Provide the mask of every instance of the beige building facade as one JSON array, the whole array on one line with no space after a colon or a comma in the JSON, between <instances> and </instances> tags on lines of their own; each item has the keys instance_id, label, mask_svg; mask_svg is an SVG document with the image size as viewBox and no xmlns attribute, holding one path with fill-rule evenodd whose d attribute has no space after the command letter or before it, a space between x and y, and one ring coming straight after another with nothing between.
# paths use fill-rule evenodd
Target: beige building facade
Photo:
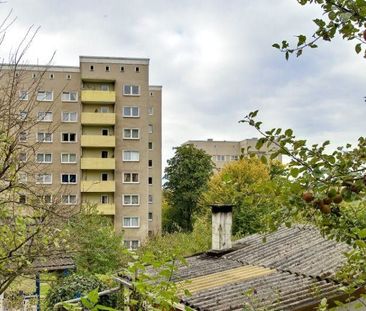
<instances>
[{"instance_id":1,"label":"beige building facade","mask_svg":"<svg viewBox=\"0 0 366 311\"><path fill-rule=\"evenodd\" d=\"M61 203L67 205L94 204L100 213L111 219L117 231L123 231L126 248L137 248L151 235L159 234L161 230L161 117L162 87L149 85L149 59L80 56L80 67L56 66L37 66L29 65L19 67L23 78L19 91L19 97L24 103L25 111L19 111L20 115L37 118L37 124L25 134L28 141L33 141L38 144L36 154L28 156L30 161L34 161L39 164L39 173L34 176L22 176L28 182L35 182L51 193L61 193ZM39 86L33 95L28 91L32 82L39 74L43 75ZM26 111L27 103L30 99L36 101L33 111Z\"/></svg>"},{"instance_id":2,"label":"beige building facade","mask_svg":"<svg viewBox=\"0 0 366 311\"><path fill-rule=\"evenodd\" d=\"M262 146L259 150L256 149L256 145L259 139L256 138L249 139L245 139L240 141L217 141L212 139L202 140L189 140L183 144L193 144L196 148L201 149L211 156L217 170L222 169L227 162L238 160L242 156L246 156L254 154L259 157L264 156L268 157L278 148L274 145L267 147L266 145ZM282 157L279 155L276 159L282 162Z\"/></svg>"}]
</instances>

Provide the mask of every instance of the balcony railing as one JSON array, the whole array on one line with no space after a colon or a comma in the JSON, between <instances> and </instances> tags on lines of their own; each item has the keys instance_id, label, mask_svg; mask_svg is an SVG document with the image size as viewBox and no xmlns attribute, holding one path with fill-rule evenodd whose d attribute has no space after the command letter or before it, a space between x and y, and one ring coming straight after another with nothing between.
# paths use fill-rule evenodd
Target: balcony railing
<instances>
[{"instance_id":1,"label":"balcony railing","mask_svg":"<svg viewBox=\"0 0 366 311\"><path fill-rule=\"evenodd\" d=\"M114 103L116 100L116 96L115 91L110 91L90 90L82 90L81 93L81 101L84 103Z\"/></svg>"},{"instance_id":2,"label":"balcony railing","mask_svg":"<svg viewBox=\"0 0 366 311\"><path fill-rule=\"evenodd\" d=\"M81 147L115 147L115 136L92 135L91 135L81 135Z\"/></svg>"},{"instance_id":3,"label":"balcony railing","mask_svg":"<svg viewBox=\"0 0 366 311\"><path fill-rule=\"evenodd\" d=\"M116 120L116 116L115 113L92 113L84 112L82 113L81 114L81 124L84 125L115 125Z\"/></svg>"},{"instance_id":4,"label":"balcony railing","mask_svg":"<svg viewBox=\"0 0 366 311\"><path fill-rule=\"evenodd\" d=\"M115 159L113 158L81 158L81 169L84 170L114 170L115 168Z\"/></svg>"},{"instance_id":5,"label":"balcony railing","mask_svg":"<svg viewBox=\"0 0 366 311\"><path fill-rule=\"evenodd\" d=\"M89 193L98 192L104 193L109 192L115 192L115 181L101 181L95 180L93 181L81 181L81 192L85 192Z\"/></svg>"}]
</instances>

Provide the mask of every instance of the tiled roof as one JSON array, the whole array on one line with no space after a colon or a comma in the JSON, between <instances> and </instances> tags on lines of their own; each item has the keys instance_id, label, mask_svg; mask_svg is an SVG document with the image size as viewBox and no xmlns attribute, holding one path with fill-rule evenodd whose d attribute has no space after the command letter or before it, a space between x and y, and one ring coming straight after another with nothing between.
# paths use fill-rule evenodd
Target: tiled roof
<instances>
[{"instance_id":1,"label":"tiled roof","mask_svg":"<svg viewBox=\"0 0 366 311\"><path fill-rule=\"evenodd\" d=\"M253 235L240 240L240 248L221 257L214 257L204 254L188 258L188 266L179 268L175 276L175 280L180 282L187 281L186 288L191 289L192 296L182 298L182 302L196 310L242 310L245 305L251 306L252 309L264 308L268 310L313 310L319 303L322 298L334 299L344 294L340 290L341 285L334 280L335 271L347 260L343 254L351 248L345 244L327 240L321 236L318 230L309 226L296 226L292 228L282 228L274 233L267 235L265 243L262 235Z\"/></svg>"},{"instance_id":2,"label":"tiled roof","mask_svg":"<svg viewBox=\"0 0 366 311\"><path fill-rule=\"evenodd\" d=\"M43 270L52 271L69 269L73 269L75 268L75 264L72 258L69 254L63 254L65 253L57 255L52 256L42 259L37 259L32 265L32 269L38 271L45 271Z\"/></svg>"}]
</instances>

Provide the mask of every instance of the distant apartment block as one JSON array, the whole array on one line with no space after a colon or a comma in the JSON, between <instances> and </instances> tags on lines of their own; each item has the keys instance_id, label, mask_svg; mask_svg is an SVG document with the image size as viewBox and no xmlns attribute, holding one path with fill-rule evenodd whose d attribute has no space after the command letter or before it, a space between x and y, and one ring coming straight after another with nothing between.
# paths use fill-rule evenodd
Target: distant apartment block
<instances>
[{"instance_id":1,"label":"distant apartment block","mask_svg":"<svg viewBox=\"0 0 366 311\"><path fill-rule=\"evenodd\" d=\"M276 146L273 145L269 147L264 146L258 150L255 147L257 143L258 139L256 138L249 139L245 139L240 141L216 141L212 139L202 140L189 140L183 144L193 144L195 147L203 150L212 157L212 159L218 170L222 169L225 164L231 161L238 160L242 155L247 156L253 154L259 157L263 156L269 157L272 152L276 150ZM281 155L275 159L282 161Z\"/></svg>"},{"instance_id":2,"label":"distant apartment block","mask_svg":"<svg viewBox=\"0 0 366 311\"><path fill-rule=\"evenodd\" d=\"M64 205L95 204L100 213L111 219L117 231L124 231L125 245L129 248L137 248L148 236L160 233L161 227L161 86L149 86L149 59L80 56L80 67L19 65L15 76L23 75L19 92L19 99L24 102L24 111L19 111L20 118L34 117L39 121L22 139L38 142L37 154L29 155L31 161L39 162L39 173L34 176L23 176L24 182L39 184L48 188L51 202L53 193L57 193L62 186L63 190L61 201ZM46 68L40 87L34 94L29 94L28 90L32 82ZM36 110L27 111L27 100L37 100ZM3 66L2 70L6 70L7 66Z\"/></svg>"}]
</instances>

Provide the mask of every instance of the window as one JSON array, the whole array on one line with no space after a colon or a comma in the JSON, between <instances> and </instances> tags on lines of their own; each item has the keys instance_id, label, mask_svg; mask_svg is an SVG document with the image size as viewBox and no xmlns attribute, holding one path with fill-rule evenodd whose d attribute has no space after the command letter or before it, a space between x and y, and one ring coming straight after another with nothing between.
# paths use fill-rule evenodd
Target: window
<instances>
[{"instance_id":1,"label":"window","mask_svg":"<svg viewBox=\"0 0 366 311\"><path fill-rule=\"evenodd\" d=\"M124 240L124 247L130 250L136 250L140 245L140 244L139 240Z\"/></svg>"},{"instance_id":2,"label":"window","mask_svg":"<svg viewBox=\"0 0 366 311\"><path fill-rule=\"evenodd\" d=\"M62 92L61 100L64 101L74 102L78 101L78 92L74 91L66 91Z\"/></svg>"},{"instance_id":3,"label":"window","mask_svg":"<svg viewBox=\"0 0 366 311\"><path fill-rule=\"evenodd\" d=\"M74 153L61 153L61 163L65 164L76 163L76 154Z\"/></svg>"},{"instance_id":4,"label":"window","mask_svg":"<svg viewBox=\"0 0 366 311\"><path fill-rule=\"evenodd\" d=\"M38 91L37 96L37 100L40 101L52 101L53 99L53 92L51 91Z\"/></svg>"},{"instance_id":5,"label":"window","mask_svg":"<svg viewBox=\"0 0 366 311\"><path fill-rule=\"evenodd\" d=\"M139 205L139 195L135 194L127 194L123 195L123 205Z\"/></svg>"},{"instance_id":6,"label":"window","mask_svg":"<svg viewBox=\"0 0 366 311\"><path fill-rule=\"evenodd\" d=\"M67 80L71 80L71 74L67 74L66 77Z\"/></svg>"},{"instance_id":7,"label":"window","mask_svg":"<svg viewBox=\"0 0 366 311\"><path fill-rule=\"evenodd\" d=\"M70 194L68 195L62 195L62 203L65 204L69 205L76 204L77 202L77 196L75 195Z\"/></svg>"},{"instance_id":8,"label":"window","mask_svg":"<svg viewBox=\"0 0 366 311\"><path fill-rule=\"evenodd\" d=\"M53 116L52 112L48 111L46 112L38 112L38 115L37 120L41 122L52 122L53 118Z\"/></svg>"},{"instance_id":9,"label":"window","mask_svg":"<svg viewBox=\"0 0 366 311\"><path fill-rule=\"evenodd\" d=\"M123 95L133 96L137 96L140 95L140 87L136 85L124 85L123 90Z\"/></svg>"},{"instance_id":10,"label":"window","mask_svg":"<svg viewBox=\"0 0 366 311\"><path fill-rule=\"evenodd\" d=\"M19 183L27 183L27 173L23 172L19 172L18 175L18 179Z\"/></svg>"},{"instance_id":11,"label":"window","mask_svg":"<svg viewBox=\"0 0 366 311\"><path fill-rule=\"evenodd\" d=\"M108 151L101 151L101 158L108 158Z\"/></svg>"},{"instance_id":12,"label":"window","mask_svg":"<svg viewBox=\"0 0 366 311\"><path fill-rule=\"evenodd\" d=\"M154 213L150 212L148 214L148 221L152 221L153 219L153 214Z\"/></svg>"},{"instance_id":13,"label":"window","mask_svg":"<svg viewBox=\"0 0 366 311\"><path fill-rule=\"evenodd\" d=\"M52 154L50 153L37 153L36 156L36 162L39 163L52 163Z\"/></svg>"},{"instance_id":14,"label":"window","mask_svg":"<svg viewBox=\"0 0 366 311\"><path fill-rule=\"evenodd\" d=\"M102 129L101 132L102 136L109 136L109 129Z\"/></svg>"},{"instance_id":15,"label":"window","mask_svg":"<svg viewBox=\"0 0 366 311\"><path fill-rule=\"evenodd\" d=\"M54 74L52 73L50 73L49 76L50 79L54 79Z\"/></svg>"},{"instance_id":16,"label":"window","mask_svg":"<svg viewBox=\"0 0 366 311\"><path fill-rule=\"evenodd\" d=\"M32 78L35 79L36 78L36 74L34 73L32 73Z\"/></svg>"},{"instance_id":17,"label":"window","mask_svg":"<svg viewBox=\"0 0 366 311\"><path fill-rule=\"evenodd\" d=\"M24 162L28 161L27 160L27 154L25 153L20 153L19 156L19 161Z\"/></svg>"},{"instance_id":18,"label":"window","mask_svg":"<svg viewBox=\"0 0 366 311\"><path fill-rule=\"evenodd\" d=\"M77 122L77 112L62 112L62 122Z\"/></svg>"},{"instance_id":19,"label":"window","mask_svg":"<svg viewBox=\"0 0 366 311\"><path fill-rule=\"evenodd\" d=\"M123 151L123 161L139 161L139 152L137 151Z\"/></svg>"},{"instance_id":20,"label":"window","mask_svg":"<svg viewBox=\"0 0 366 311\"><path fill-rule=\"evenodd\" d=\"M28 112L26 111L20 111L19 115L19 119L21 120L25 120L27 118L28 114Z\"/></svg>"},{"instance_id":21,"label":"window","mask_svg":"<svg viewBox=\"0 0 366 311\"><path fill-rule=\"evenodd\" d=\"M94 65L90 65L90 71L94 71Z\"/></svg>"},{"instance_id":22,"label":"window","mask_svg":"<svg viewBox=\"0 0 366 311\"><path fill-rule=\"evenodd\" d=\"M41 197L41 199L43 202L43 203L47 204L51 204L52 202L52 195L45 195Z\"/></svg>"},{"instance_id":23,"label":"window","mask_svg":"<svg viewBox=\"0 0 366 311\"><path fill-rule=\"evenodd\" d=\"M139 217L135 216L131 216L133 217L123 217L123 227L130 228L139 228L140 224Z\"/></svg>"},{"instance_id":24,"label":"window","mask_svg":"<svg viewBox=\"0 0 366 311\"><path fill-rule=\"evenodd\" d=\"M135 72L138 72L136 73L140 72L140 71L139 67L135 67Z\"/></svg>"},{"instance_id":25,"label":"window","mask_svg":"<svg viewBox=\"0 0 366 311\"><path fill-rule=\"evenodd\" d=\"M107 195L101 195L101 196L100 200L101 204L108 204L109 202L109 196Z\"/></svg>"},{"instance_id":26,"label":"window","mask_svg":"<svg viewBox=\"0 0 366 311\"><path fill-rule=\"evenodd\" d=\"M19 203L22 204L26 204L26 196L24 195L19 195Z\"/></svg>"},{"instance_id":27,"label":"window","mask_svg":"<svg viewBox=\"0 0 366 311\"><path fill-rule=\"evenodd\" d=\"M148 160L148 166L150 169L153 165L153 161L152 160Z\"/></svg>"},{"instance_id":28,"label":"window","mask_svg":"<svg viewBox=\"0 0 366 311\"><path fill-rule=\"evenodd\" d=\"M108 173L101 173L101 181L108 181Z\"/></svg>"},{"instance_id":29,"label":"window","mask_svg":"<svg viewBox=\"0 0 366 311\"><path fill-rule=\"evenodd\" d=\"M225 155L217 155L216 157L217 161L225 161Z\"/></svg>"},{"instance_id":30,"label":"window","mask_svg":"<svg viewBox=\"0 0 366 311\"><path fill-rule=\"evenodd\" d=\"M52 184L52 174L48 173L40 173L42 174L37 174L36 177L36 183L39 184Z\"/></svg>"},{"instance_id":31,"label":"window","mask_svg":"<svg viewBox=\"0 0 366 311\"><path fill-rule=\"evenodd\" d=\"M153 182L153 178L152 177L148 177L148 184L151 185L152 185Z\"/></svg>"},{"instance_id":32,"label":"window","mask_svg":"<svg viewBox=\"0 0 366 311\"><path fill-rule=\"evenodd\" d=\"M21 90L19 93L19 99L22 100L28 100L28 91Z\"/></svg>"},{"instance_id":33,"label":"window","mask_svg":"<svg viewBox=\"0 0 366 311\"><path fill-rule=\"evenodd\" d=\"M124 70L124 66L121 66L120 69L121 72L124 72L125 68Z\"/></svg>"},{"instance_id":34,"label":"window","mask_svg":"<svg viewBox=\"0 0 366 311\"><path fill-rule=\"evenodd\" d=\"M19 135L19 141L22 142L26 142L27 140L27 132L20 132Z\"/></svg>"},{"instance_id":35,"label":"window","mask_svg":"<svg viewBox=\"0 0 366 311\"><path fill-rule=\"evenodd\" d=\"M150 124L148 126L148 133L153 133L153 126L154 125Z\"/></svg>"},{"instance_id":36,"label":"window","mask_svg":"<svg viewBox=\"0 0 366 311\"><path fill-rule=\"evenodd\" d=\"M105 69L106 72L110 72L110 66L106 66Z\"/></svg>"},{"instance_id":37,"label":"window","mask_svg":"<svg viewBox=\"0 0 366 311\"><path fill-rule=\"evenodd\" d=\"M53 140L53 135L52 133L42 132L38 132L37 135L37 140L38 142L47 143L51 143Z\"/></svg>"},{"instance_id":38,"label":"window","mask_svg":"<svg viewBox=\"0 0 366 311\"><path fill-rule=\"evenodd\" d=\"M139 117L139 108L135 106L125 106L127 107L123 107L123 117Z\"/></svg>"},{"instance_id":39,"label":"window","mask_svg":"<svg viewBox=\"0 0 366 311\"><path fill-rule=\"evenodd\" d=\"M151 150L153 149L153 143L152 142L148 142L148 149Z\"/></svg>"},{"instance_id":40,"label":"window","mask_svg":"<svg viewBox=\"0 0 366 311\"><path fill-rule=\"evenodd\" d=\"M101 84L100 86L100 90L103 91L109 91L110 89L110 85L106 84Z\"/></svg>"},{"instance_id":41,"label":"window","mask_svg":"<svg viewBox=\"0 0 366 311\"><path fill-rule=\"evenodd\" d=\"M139 129L135 128L131 129L132 128L125 128L123 131L123 138L126 139L139 139Z\"/></svg>"},{"instance_id":42,"label":"window","mask_svg":"<svg viewBox=\"0 0 366 311\"><path fill-rule=\"evenodd\" d=\"M71 142L76 142L76 133L61 133L61 141L64 142L68 142L73 143Z\"/></svg>"},{"instance_id":43,"label":"window","mask_svg":"<svg viewBox=\"0 0 366 311\"><path fill-rule=\"evenodd\" d=\"M139 181L139 174L137 173L123 173L123 183L138 183Z\"/></svg>"},{"instance_id":44,"label":"window","mask_svg":"<svg viewBox=\"0 0 366 311\"><path fill-rule=\"evenodd\" d=\"M151 204L153 203L153 195L149 194L148 197L148 203Z\"/></svg>"},{"instance_id":45,"label":"window","mask_svg":"<svg viewBox=\"0 0 366 311\"><path fill-rule=\"evenodd\" d=\"M232 157L231 155L231 160L234 160L232 161L237 160L238 160L238 156L237 155L233 155Z\"/></svg>"},{"instance_id":46,"label":"window","mask_svg":"<svg viewBox=\"0 0 366 311\"><path fill-rule=\"evenodd\" d=\"M109 107L105 106L101 106L103 107L100 107L100 112L103 113L109 113Z\"/></svg>"},{"instance_id":47,"label":"window","mask_svg":"<svg viewBox=\"0 0 366 311\"><path fill-rule=\"evenodd\" d=\"M76 184L77 182L77 175L75 174L61 174L61 183L64 184Z\"/></svg>"},{"instance_id":48,"label":"window","mask_svg":"<svg viewBox=\"0 0 366 311\"><path fill-rule=\"evenodd\" d=\"M148 107L148 115L153 115L153 107Z\"/></svg>"}]
</instances>

